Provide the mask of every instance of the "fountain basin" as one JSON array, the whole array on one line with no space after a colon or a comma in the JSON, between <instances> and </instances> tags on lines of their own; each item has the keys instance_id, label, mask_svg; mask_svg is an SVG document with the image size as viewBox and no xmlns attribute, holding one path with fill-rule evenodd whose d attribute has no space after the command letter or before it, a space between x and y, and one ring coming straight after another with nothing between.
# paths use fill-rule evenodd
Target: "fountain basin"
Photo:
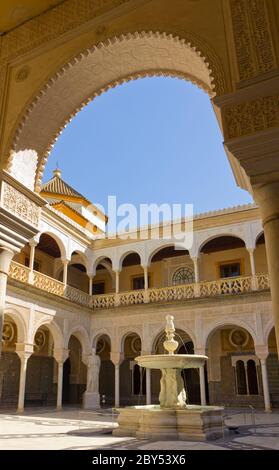
<instances>
[{"instance_id":1,"label":"fountain basin","mask_svg":"<svg viewBox=\"0 0 279 470\"><path fill-rule=\"evenodd\" d=\"M118 421L118 427L113 430L113 435L120 437L126 436L154 440L172 440L201 441L220 439L224 434L223 411L223 407L211 406L207 406L187 405L187 408L182 410L163 409L158 405L149 405L145 406L138 406L121 408L117 410L119 412Z\"/></svg>"},{"instance_id":2,"label":"fountain basin","mask_svg":"<svg viewBox=\"0 0 279 470\"><path fill-rule=\"evenodd\" d=\"M204 365L207 359L207 356L200 355L180 354L162 354L158 355L153 355L139 356L135 358L135 361L142 367L150 369L177 369L198 368Z\"/></svg>"}]
</instances>

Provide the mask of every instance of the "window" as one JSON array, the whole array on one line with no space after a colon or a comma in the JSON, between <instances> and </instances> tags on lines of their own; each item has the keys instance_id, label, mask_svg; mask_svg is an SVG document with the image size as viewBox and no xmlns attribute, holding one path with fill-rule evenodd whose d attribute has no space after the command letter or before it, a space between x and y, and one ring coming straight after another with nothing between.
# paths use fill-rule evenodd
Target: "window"
<instances>
[{"instance_id":1,"label":"window","mask_svg":"<svg viewBox=\"0 0 279 470\"><path fill-rule=\"evenodd\" d=\"M103 282L98 282L94 283L93 281L93 285L92 294L95 295L100 295L105 293L105 283Z\"/></svg>"},{"instance_id":2,"label":"window","mask_svg":"<svg viewBox=\"0 0 279 470\"><path fill-rule=\"evenodd\" d=\"M172 285L176 285L192 283L194 282L194 273L192 268L190 267L182 267L178 269L177 269L173 275L172 280Z\"/></svg>"},{"instance_id":3,"label":"window","mask_svg":"<svg viewBox=\"0 0 279 470\"><path fill-rule=\"evenodd\" d=\"M33 266L33 270L38 271L40 271L40 262L36 260L34 260ZM30 258L29 257L25 257L25 266L28 267L29 267L30 262Z\"/></svg>"},{"instance_id":4,"label":"window","mask_svg":"<svg viewBox=\"0 0 279 470\"><path fill-rule=\"evenodd\" d=\"M222 278L239 277L241 274L241 266L240 262L236 262L232 263L220 264L220 277Z\"/></svg>"},{"instance_id":5,"label":"window","mask_svg":"<svg viewBox=\"0 0 279 470\"><path fill-rule=\"evenodd\" d=\"M238 360L236 364L236 370L237 390L237 394L240 395L247 395L247 391L246 374L245 369L244 362L240 360Z\"/></svg>"},{"instance_id":6,"label":"window","mask_svg":"<svg viewBox=\"0 0 279 470\"><path fill-rule=\"evenodd\" d=\"M140 276L138 277L133 277L132 280L132 290L137 290L144 289L144 276ZM150 286L150 278L148 275L148 286Z\"/></svg>"},{"instance_id":7,"label":"window","mask_svg":"<svg viewBox=\"0 0 279 470\"><path fill-rule=\"evenodd\" d=\"M258 395L259 393L258 381L257 372L256 362L252 359L245 358L242 360L238 360L235 364L236 379L236 383L237 395Z\"/></svg>"}]
</instances>

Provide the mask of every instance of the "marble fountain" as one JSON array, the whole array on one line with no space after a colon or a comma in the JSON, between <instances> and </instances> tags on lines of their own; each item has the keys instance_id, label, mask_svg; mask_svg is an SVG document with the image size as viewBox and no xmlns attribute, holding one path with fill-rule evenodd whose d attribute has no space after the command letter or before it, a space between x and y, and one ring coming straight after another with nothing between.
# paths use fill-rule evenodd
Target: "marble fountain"
<instances>
[{"instance_id":1,"label":"marble fountain","mask_svg":"<svg viewBox=\"0 0 279 470\"><path fill-rule=\"evenodd\" d=\"M159 405L130 406L117 409L118 414L118 426L112 433L116 436L130 436L141 438L161 440L165 439L188 440L213 440L222 437L224 432L223 415L223 408L215 406L206 406L190 405L186 403L186 392L184 386L184 381L181 375L182 370L188 368L198 368L206 363L207 356L191 354L174 354L179 344L175 339L174 316L166 315L166 338L163 344L166 354L138 356L134 359L141 367L161 370Z\"/></svg>"}]
</instances>

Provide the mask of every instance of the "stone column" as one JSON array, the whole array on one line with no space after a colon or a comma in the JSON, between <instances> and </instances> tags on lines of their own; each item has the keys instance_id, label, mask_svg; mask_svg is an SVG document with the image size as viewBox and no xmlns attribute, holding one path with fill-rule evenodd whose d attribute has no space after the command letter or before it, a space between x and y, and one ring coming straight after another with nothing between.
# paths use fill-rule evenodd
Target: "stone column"
<instances>
[{"instance_id":1,"label":"stone column","mask_svg":"<svg viewBox=\"0 0 279 470\"><path fill-rule=\"evenodd\" d=\"M30 248L29 268L30 269L29 276L29 283L32 284L33 284L33 277L34 263L35 253L35 249L38 243L34 240L30 240L29 242Z\"/></svg>"},{"instance_id":2,"label":"stone column","mask_svg":"<svg viewBox=\"0 0 279 470\"><path fill-rule=\"evenodd\" d=\"M268 375L267 372L266 360L269 354L268 347L268 346L263 347L259 346L255 349L255 353L257 357L258 357L260 361L262 378L263 391L265 410L266 412L270 412L271 410L270 394L269 389Z\"/></svg>"},{"instance_id":3,"label":"stone column","mask_svg":"<svg viewBox=\"0 0 279 470\"><path fill-rule=\"evenodd\" d=\"M151 403L151 369L145 369L146 377L146 405L150 405Z\"/></svg>"},{"instance_id":4,"label":"stone column","mask_svg":"<svg viewBox=\"0 0 279 470\"><path fill-rule=\"evenodd\" d=\"M194 289L195 297L199 297L200 295L199 277L199 258L197 257L191 257L192 260L194 265L195 280L195 284Z\"/></svg>"},{"instance_id":5,"label":"stone column","mask_svg":"<svg viewBox=\"0 0 279 470\"><path fill-rule=\"evenodd\" d=\"M56 361L58 366L57 383L57 394L56 407L57 411L61 410L62 409L62 405L63 383L63 368L65 360L67 359L69 355L69 351L68 349L60 348L55 348L54 351L53 356Z\"/></svg>"},{"instance_id":6,"label":"stone column","mask_svg":"<svg viewBox=\"0 0 279 470\"><path fill-rule=\"evenodd\" d=\"M205 376L204 365L199 367L200 384L200 388L201 404L202 406L206 406L206 397L205 380Z\"/></svg>"},{"instance_id":7,"label":"stone column","mask_svg":"<svg viewBox=\"0 0 279 470\"><path fill-rule=\"evenodd\" d=\"M68 267L69 261L65 259L63 261L62 259L63 265L63 283L66 287L67 283L68 269Z\"/></svg>"},{"instance_id":8,"label":"stone column","mask_svg":"<svg viewBox=\"0 0 279 470\"><path fill-rule=\"evenodd\" d=\"M247 248L248 253L249 251L250 261L251 268L252 282L252 289L255 290L257 289L256 278L255 260L254 257L254 248Z\"/></svg>"},{"instance_id":9,"label":"stone column","mask_svg":"<svg viewBox=\"0 0 279 470\"><path fill-rule=\"evenodd\" d=\"M33 351L33 345L29 344L17 344L16 347L16 352L18 355L20 359L21 364L20 367L20 378L19 387L18 402L18 406L17 410L18 412L22 412L24 411L25 389L26 379L27 363L30 356L32 355Z\"/></svg>"},{"instance_id":10,"label":"stone column","mask_svg":"<svg viewBox=\"0 0 279 470\"><path fill-rule=\"evenodd\" d=\"M149 289L148 280L148 266L146 266L142 265L142 266L144 273L144 290L145 288L144 297L144 302L147 303L149 302L149 296L148 287Z\"/></svg>"},{"instance_id":11,"label":"stone column","mask_svg":"<svg viewBox=\"0 0 279 470\"><path fill-rule=\"evenodd\" d=\"M93 281L94 275L92 274L88 274L89 278L89 295L93 295Z\"/></svg>"},{"instance_id":12,"label":"stone column","mask_svg":"<svg viewBox=\"0 0 279 470\"><path fill-rule=\"evenodd\" d=\"M2 245L0 248L0 338L2 338L3 325L4 317L4 311L6 299L6 294L7 280L10 264L12 259L14 255L14 251ZM2 341L0 341L0 356L1 354Z\"/></svg>"},{"instance_id":13,"label":"stone column","mask_svg":"<svg viewBox=\"0 0 279 470\"><path fill-rule=\"evenodd\" d=\"M110 354L110 358L114 365L115 369L115 406L116 408L120 406L120 365L123 359L123 357L121 353L117 352L111 352Z\"/></svg>"},{"instance_id":14,"label":"stone column","mask_svg":"<svg viewBox=\"0 0 279 470\"><path fill-rule=\"evenodd\" d=\"M254 197L259 206L264 229L266 248L269 275L272 301L272 308L274 320L277 345L277 350L279 354L279 261L279 181L272 182L254 187Z\"/></svg>"},{"instance_id":15,"label":"stone column","mask_svg":"<svg viewBox=\"0 0 279 470\"><path fill-rule=\"evenodd\" d=\"M119 272L117 269L115 272L115 293L118 294L119 292Z\"/></svg>"}]
</instances>

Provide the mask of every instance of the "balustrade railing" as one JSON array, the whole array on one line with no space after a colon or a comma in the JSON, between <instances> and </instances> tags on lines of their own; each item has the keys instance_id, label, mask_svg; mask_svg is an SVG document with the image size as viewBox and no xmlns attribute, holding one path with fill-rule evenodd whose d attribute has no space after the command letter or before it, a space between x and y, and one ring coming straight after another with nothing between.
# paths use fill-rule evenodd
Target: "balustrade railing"
<instances>
[{"instance_id":1,"label":"balustrade railing","mask_svg":"<svg viewBox=\"0 0 279 470\"><path fill-rule=\"evenodd\" d=\"M247 293L257 290L260 291L269 289L269 278L268 274L259 274L254 277L250 276L245 276L221 279L214 281L203 281L198 283L188 284L159 288L152 288L145 290L137 290L125 292L96 295L92 296L80 290L70 286L66 286L61 282L37 271L32 271L27 267L13 261L10 266L9 276L21 282L30 284L37 288L67 299L73 302L95 309L105 309L120 306L136 305L146 303L167 302L191 299L199 297L213 297L221 295L229 295Z\"/></svg>"}]
</instances>

